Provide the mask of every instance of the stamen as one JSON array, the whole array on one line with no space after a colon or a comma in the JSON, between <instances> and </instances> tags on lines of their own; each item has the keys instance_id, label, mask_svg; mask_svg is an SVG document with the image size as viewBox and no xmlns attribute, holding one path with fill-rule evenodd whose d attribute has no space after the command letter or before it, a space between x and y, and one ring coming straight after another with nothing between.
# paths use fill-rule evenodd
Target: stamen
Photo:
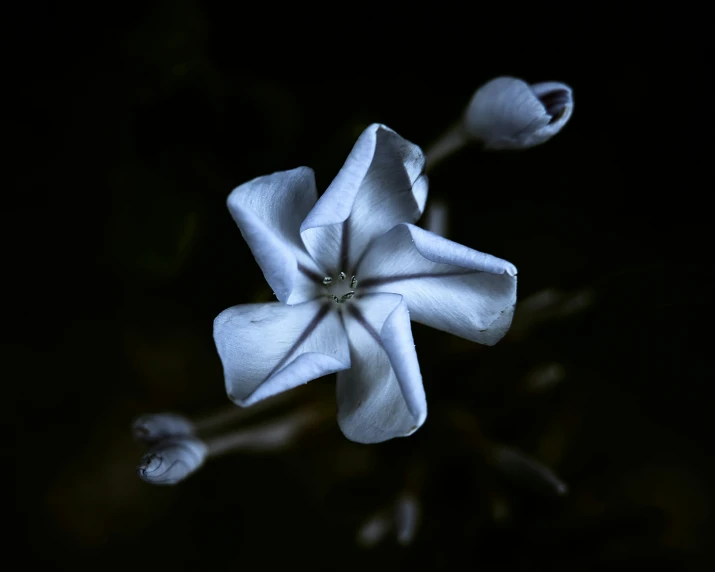
<instances>
[{"instance_id":1,"label":"stamen","mask_svg":"<svg viewBox=\"0 0 715 572\"><path fill-rule=\"evenodd\" d=\"M349 300L354 297L355 293L355 288L357 287L358 281L355 275L350 276L350 284L351 290L341 296L332 295L328 294L325 296L337 303L343 303ZM344 271L340 271L337 276L338 281L346 281L347 275ZM323 284L327 286L332 283L332 278L326 276L323 280Z\"/></svg>"}]
</instances>

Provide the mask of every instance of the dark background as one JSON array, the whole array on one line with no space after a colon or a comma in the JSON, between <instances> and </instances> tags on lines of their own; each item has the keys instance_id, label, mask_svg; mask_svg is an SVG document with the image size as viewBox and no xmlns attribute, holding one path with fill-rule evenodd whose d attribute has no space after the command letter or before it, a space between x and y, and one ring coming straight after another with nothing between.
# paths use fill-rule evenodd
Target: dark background
<instances>
[{"instance_id":1,"label":"dark background","mask_svg":"<svg viewBox=\"0 0 715 572\"><path fill-rule=\"evenodd\" d=\"M17 528L24 556L55 567L160 569L309 567L315 569L473 568L534 570L699 569L712 554L713 512L709 395L712 309L711 225L712 91L704 16L674 5L667 14L633 5L628 12L561 13L551 5L533 19L513 7L508 15L490 17L479 8L345 6L344 14L181 0L99 8L41 3L13 8L7 42L6 158L10 173L3 218L6 316L4 384L17 396L14 412ZM370 447L349 444L332 421L280 454L237 454L213 461L178 487L145 485L133 473L144 449L131 441L129 424L140 413L170 410L201 417L228 404L212 339L212 319L226 307L271 296L224 203L234 186L259 175L307 164L315 169L319 189L327 188L363 127L381 121L423 147L455 120L478 85L497 75L566 82L574 88L575 113L563 132L541 147L520 153L484 153L468 148L436 168L429 191L450 207L450 239L510 260L519 268L520 300L545 289L587 295L593 302L580 312L554 312L523 335L511 335L489 349L420 326L413 327L430 407L427 423L412 437ZM423 508L422 526L412 547L399 547L392 537L372 551L355 544L357 526L403 489L413 467L425 468L417 493ZM515 446L552 467L571 488L561 499L504 475L480 452L483 439ZM547 363L559 363L566 377L549 391L532 388L528 375ZM297 399L331 394L333 380L312 383Z\"/></svg>"}]
</instances>

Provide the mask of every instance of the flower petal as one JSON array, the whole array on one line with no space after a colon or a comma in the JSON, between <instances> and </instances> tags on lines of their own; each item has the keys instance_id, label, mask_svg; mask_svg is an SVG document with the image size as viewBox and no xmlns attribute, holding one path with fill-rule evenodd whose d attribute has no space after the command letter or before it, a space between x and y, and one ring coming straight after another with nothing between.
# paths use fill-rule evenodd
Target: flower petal
<instances>
[{"instance_id":1,"label":"flower petal","mask_svg":"<svg viewBox=\"0 0 715 572\"><path fill-rule=\"evenodd\" d=\"M317 281L324 276L317 267L305 249L299 235L300 224L315 203L317 196L313 171L305 166L288 171L278 172L254 179L237 187L228 197L228 207L242 234L262 270L267 281L281 302L293 304L316 298Z\"/></svg>"},{"instance_id":2,"label":"flower petal","mask_svg":"<svg viewBox=\"0 0 715 572\"><path fill-rule=\"evenodd\" d=\"M309 252L332 274L342 271L350 273L357 260L372 239L384 233L397 223L416 221L423 211L427 195L427 177L423 175L424 159L421 149L383 125L373 124L362 133L339 173L308 215L301 227L301 236Z\"/></svg>"},{"instance_id":3,"label":"flower petal","mask_svg":"<svg viewBox=\"0 0 715 572\"><path fill-rule=\"evenodd\" d=\"M486 147L492 149L523 149L543 143L557 133L569 119L573 108L572 89L563 83L551 82L541 83L530 86L522 80L511 77L499 77L487 83L476 91L466 110L465 117L465 127L471 136L483 142Z\"/></svg>"},{"instance_id":4,"label":"flower petal","mask_svg":"<svg viewBox=\"0 0 715 572\"><path fill-rule=\"evenodd\" d=\"M230 398L239 405L244 407L322 376L350 367L350 357L346 334L338 313L331 309L334 303L321 300L290 306L278 303L239 305L225 310L214 320L214 337L219 355L223 363L226 387Z\"/></svg>"},{"instance_id":5,"label":"flower petal","mask_svg":"<svg viewBox=\"0 0 715 572\"><path fill-rule=\"evenodd\" d=\"M369 295L345 305L345 326L349 338L352 368L337 375L338 422L347 439L362 443L377 443L396 437L410 435L422 425L427 415L427 406L410 325L408 308L400 295L378 293Z\"/></svg>"},{"instance_id":6,"label":"flower petal","mask_svg":"<svg viewBox=\"0 0 715 572\"><path fill-rule=\"evenodd\" d=\"M516 268L509 262L471 249L409 224L400 224L376 240L367 252L359 268L361 289L366 288L370 291L391 292L403 295L413 320L476 342L492 345L504 336L510 325L516 298Z\"/></svg>"}]
</instances>

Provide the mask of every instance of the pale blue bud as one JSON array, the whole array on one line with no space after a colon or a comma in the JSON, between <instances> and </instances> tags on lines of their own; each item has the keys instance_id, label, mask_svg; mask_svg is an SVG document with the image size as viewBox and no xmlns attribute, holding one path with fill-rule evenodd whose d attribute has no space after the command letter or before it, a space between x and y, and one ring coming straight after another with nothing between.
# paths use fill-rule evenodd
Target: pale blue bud
<instances>
[{"instance_id":1,"label":"pale blue bud","mask_svg":"<svg viewBox=\"0 0 715 572\"><path fill-rule=\"evenodd\" d=\"M162 413L144 415L136 419L132 426L133 435L136 440L149 444L153 444L170 437L179 437L190 436L194 434L194 426L192 422L180 415L172 413Z\"/></svg>"},{"instance_id":2,"label":"pale blue bud","mask_svg":"<svg viewBox=\"0 0 715 572\"><path fill-rule=\"evenodd\" d=\"M175 484L183 480L194 472L203 464L208 452L207 446L197 438L189 437L178 437L168 439L157 444L144 456L137 470L139 477L146 482L159 485L170 485Z\"/></svg>"},{"instance_id":3,"label":"pale blue bud","mask_svg":"<svg viewBox=\"0 0 715 572\"><path fill-rule=\"evenodd\" d=\"M476 91L467 108L464 119L464 127L469 136L480 141L489 149L525 149L545 142L561 130L571 116L574 106L571 88L563 83L547 82L530 85L519 79L510 77L499 77L486 83Z\"/></svg>"}]
</instances>

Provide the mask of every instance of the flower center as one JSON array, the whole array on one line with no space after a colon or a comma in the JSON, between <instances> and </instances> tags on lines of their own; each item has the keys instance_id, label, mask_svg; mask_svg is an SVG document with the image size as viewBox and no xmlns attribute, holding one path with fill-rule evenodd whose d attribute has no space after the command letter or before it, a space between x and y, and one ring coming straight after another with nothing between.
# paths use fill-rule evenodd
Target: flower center
<instances>
[{"instance_id":1,"label":"flower center","mask_svg":"<svg viewBox=\"0 0 715 572\"><path fill-rule=\"evenodd\" d=\"M323 278L322 283L327 289L331 290L333 287L342 286L340 290L344 291L345 287L349 286L349 290L341 295L337 295L332 293L328 294L328 297L338 304L343 303L352 298L355 294L355 290L358 284L357 278L353 275L348 282L346 272L341 271L335 278L328 276Z\"/></svg>"}]
</instances>

